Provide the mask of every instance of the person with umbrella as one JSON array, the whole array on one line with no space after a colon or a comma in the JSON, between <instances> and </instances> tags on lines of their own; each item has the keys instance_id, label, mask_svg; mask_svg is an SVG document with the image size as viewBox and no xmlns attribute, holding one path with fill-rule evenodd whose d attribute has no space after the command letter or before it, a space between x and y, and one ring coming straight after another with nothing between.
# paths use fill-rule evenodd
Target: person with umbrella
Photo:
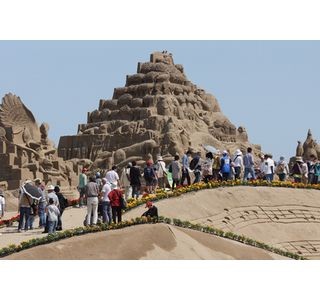
<instances>
[{"instance_id":1,"label":"person with umbrella","mask_svg":"<svg viewBox=\"0 0 320 300\"><path fill-rule=\"evenodd\" d=\"M19 204L19 210L20 216L18 228L18 232L22 232L23 223L24 225L24 230L27 232L30 219L31 209L32 207L35 211L37 206L37 205L40 200L42 196L37 187L33 185L31 180L27 180L24 184L20 189Z\"/></svg>"}]
</instances>

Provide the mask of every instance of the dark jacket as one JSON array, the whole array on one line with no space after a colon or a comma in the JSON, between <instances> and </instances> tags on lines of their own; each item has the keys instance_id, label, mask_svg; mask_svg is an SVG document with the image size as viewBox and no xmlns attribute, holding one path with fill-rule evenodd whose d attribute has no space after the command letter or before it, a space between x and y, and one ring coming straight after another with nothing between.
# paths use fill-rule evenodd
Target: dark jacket
<instances>
[{"instance_id":1,"label":"dark jacket","mask_svg":"<svg viewBox=\"0 0 320 300\"><path fill-rule=\"evenodd\" d=\"M68 208L68 200L64 197L62 193L59 192L57 193L56 194L58 198L60 207L60 211L63 211L67 206Z\"/></svg>"},{"instance_id":2,"label":"dark jacket","mask_svg":"<svg viewBox=\"0 0 320 300\"><path fill-rule=\"evenodd\" d=\"M140 178L141 176L139 168L135 166L134 166L130 168L130 185L134 185L139 186L141 185Z\"/></svg>"},{"instance_id":3,"label":"dark jacket","mask_svg":"<svg viewBox=\"0 0 320 300\"><path fill-rule=\"evenodd\" d=\"M142 216L146 217L150 216L152 218L158 218L158 211L157 207L153 205L151 208L149 208L145 213L144 212Z\"/></svg>"}]
</instances>

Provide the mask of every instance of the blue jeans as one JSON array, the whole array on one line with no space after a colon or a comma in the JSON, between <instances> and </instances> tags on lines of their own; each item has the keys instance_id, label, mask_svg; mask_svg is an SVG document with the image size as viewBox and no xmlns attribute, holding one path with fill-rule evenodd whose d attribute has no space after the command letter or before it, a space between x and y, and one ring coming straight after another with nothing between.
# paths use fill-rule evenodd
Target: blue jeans
<instances>
[{"instance_id":1,"label":"blue jeans","mask_svg":"<svg viewBox=\"0 0 320 300\"><path fill-rule=\"evenodd\" d=\"M245 167L243 180L246 181L248 180L248 176L249 174L251 175L251 179L256 179L255 172L253 167L249 167L251 168L246 168Z\"/></svg>"},{"instance_id":2,"label":"blue jeans","mask_svg":"<svg viewBox=\"0 0 320 300\"><path fill-rule=\"evenodd\" d=\"M23 229L22 228L23 223L24 225L24 229L28 231L29 219L31 211L31 207L20 207L20 211L19 209L20 215L18 229L19 230ZM25 222L24 220L25 218Z\"/></svg>"},{"instance_id":3,"label":"blue jeans","mask_svg":"<svg viewBox=\"0 0 320 300\"><path fill-rule=\"evenodd\" d=\"M273 174L266 174L265 176L267 181L270 182L274 181L273 180Z\"/></svg>"},{"instance_id":4,"label":"blue jeans","mask_svg":"<svg viewBox=\"0 0 320 300\"><path fill-rule=\"evenodd\" d=\"M57 224L57 221L48 221L48 231L49 235L51 233L55 233Z\"/></svg>"},{"instance_id":5,"label":"blue jeans","mask_svg":"<svg viewBox=\"0 0 320 300\"><path fill-rule=\"evenodd\" d=\"M108 201L103 201L102 204L102 211L103 223L106 223L111 224L112 218L110 202Z\"/></svg>"},{"instance_id":6,"label":"blue jeans","mask_svg":"<svg viewBox=\"0 0 320 300\"><path fill-rule=\"evenodd\" d=\"M39 227L45 227L46 223L46 215L45 211L46 203L45 201L41 202L40 201L38 208L39 223Z\"/></svg>"},{"instance_id":7,"label":"blue jeans","mask_svg":"<svg viewBox=\"0 0 320 300\"><path fill-rule=\"evenodd\" d=\"M140 185L132 185L132 198L138 198L140 193Z\"/></svg>"},{"instance_id":8,"label":"blue jeans","mask_svg":"<svg viewBox=\"0 0 320 300\"><path fill-rule=\"evenodd\" d=\"M199 171L195 172L194 171L195 178L193 183L196 184L194 183L199 183L201 180L201 172Z\"/></svg>"},{"instance_id":9,"label":"blue jeans","mask_svg":"<svg viewBox=\"0 0 320 300\"><path fill-rule=\"evenodd\" d=\"M29 216L28 223L28 227L29 229L33 229L34 218L35 218L33 214L30 214Z\"/></svg>"}]
</instances>

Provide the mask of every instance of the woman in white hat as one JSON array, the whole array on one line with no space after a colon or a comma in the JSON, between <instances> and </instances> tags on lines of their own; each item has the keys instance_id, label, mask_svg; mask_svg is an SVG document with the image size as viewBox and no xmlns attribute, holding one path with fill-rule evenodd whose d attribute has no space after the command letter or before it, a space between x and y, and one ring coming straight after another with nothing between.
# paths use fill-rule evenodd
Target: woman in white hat
<instances>
[{"instance_id":1,"label":"woman in white hat","mask_svg":"<svg viewBox=\"0 0 320 300\"><path fill-rule=\"evenodd\" d=\"M165 184L166 180L165 179L167 175L166 166L164 161L163 160L162 156L158 156L157 159L157 164L155 166L157 171L158 185L160 189L164 189L165 188Z\"/></svg>"},{"instance_id":2,"label":"woman in white hat","mask_svg":"<svg viewBox=\"0 0 320 300\"><path fill-rule=\"evenodd\" d=\"M232 160L232 165L234 168L234 172L235 180L236 180L240 179L241 173L244 167L243 164L243 160L242 151L241 153L240 149L237 149L234 155L233 162Z\"/></svg>"}]
</instances>

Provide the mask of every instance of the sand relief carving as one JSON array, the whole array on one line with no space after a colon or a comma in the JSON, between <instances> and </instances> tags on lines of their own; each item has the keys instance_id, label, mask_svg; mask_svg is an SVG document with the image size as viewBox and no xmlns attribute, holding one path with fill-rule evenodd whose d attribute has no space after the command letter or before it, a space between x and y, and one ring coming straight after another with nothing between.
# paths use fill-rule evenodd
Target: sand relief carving
<instances>
[{"instance_id":1,"label":"sand relief carving","mask_svg":"<svg viewBox=\"0 0 320 300\"><path fill-rule=\"evenodd\" d=\"M189 148L201 149L200 135L207 140L213 141L213 146L219 149L229 149L234 152L237 148L244 149L249 146L253 147L255 153L260 151L260 148L250 144L247 133L244 127L236 128L222 113L216 98L194 84L187 78L183 66L174 63L173 55L164 51L152 53L149 62L139 63L136 74L126 76L126 83L124 87L114 89L112 99L108 100L101 99L98 108L88 114L87 124L79 124L78 135L61 137L59 143L58 154L65 159L79 158L93 160L93 167L105 165L114 162L118 163L122 160L127 161L134 158L144 161L150 154L155 161L157 154L170 158L177 153L181 154ZM83 152L72 151L72 147L81 150L84 144L88 148L98 147L99 155L93 155L91 151ZM148 149L151 143L157 143ZM105 153L112 153L106 157ZM88 136L93 138L88 141ZM194 138L197 134L200 138ZM122 149L124 153L117 151Z\"/></svg>"},{"instance_id":2,"label":"sand relief carving","mask_svg":"<svg viewBox=\"0 0 320 300\"><path fill-rule=\"evenodd\" d=\"M19 187L22 182L27 179L41 178L46 182L58 183L70 187L72 183L76 185L76 171L70 163L69 165L56 155L57 150L54 148L53 144L48 138L49 125L46 123L42 123L39 128L32 113L24 104L19 97L9 93L4 96L0 108L0 126L2 134L0 142L1 144L0 158L3 167L0 173L1 181L7 181L9 189L15 189Z\"/></svg>"}]
</instances>

